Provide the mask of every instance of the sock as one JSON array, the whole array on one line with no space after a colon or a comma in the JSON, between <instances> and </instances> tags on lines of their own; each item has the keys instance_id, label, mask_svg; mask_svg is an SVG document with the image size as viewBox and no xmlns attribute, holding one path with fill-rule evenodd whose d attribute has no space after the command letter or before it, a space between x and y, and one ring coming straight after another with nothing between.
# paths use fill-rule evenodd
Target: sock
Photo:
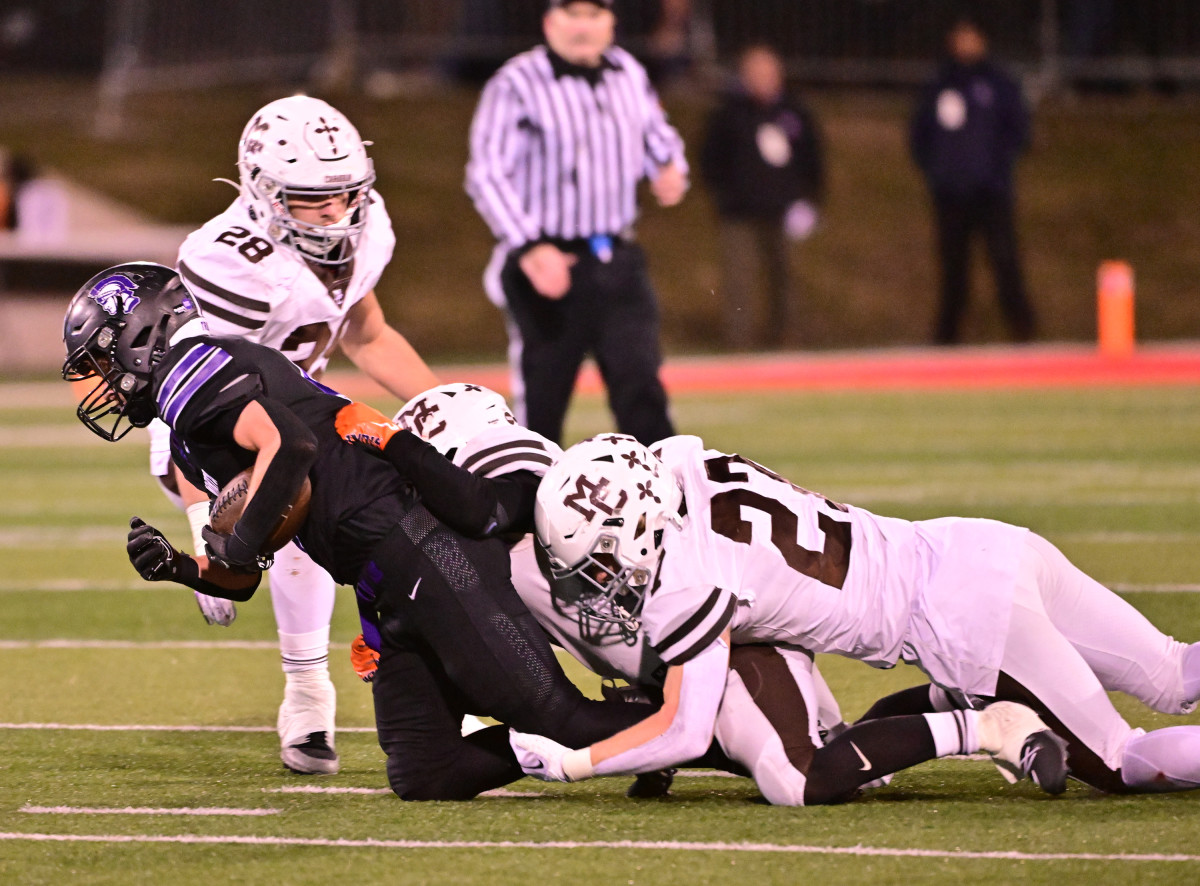
<instances>
[{"instance_id":1,"label":"sock","mask_svg":"<svg viewBox=\"0 0 1200 886\"><path fill-rule=\"evenodd\" d=\"M1182 672L1185 701L1190 704L1200 700L1200 643L1193 643L1186 648L1182 655Z\"/></svg>"},{"instance_id":2,"label":"sock","mask_svg":"<svg viewBox=\"0 0 1200 886\"><path fill-rule=\"evenodd\" d=\"M1122 757L1121 774L1123 782L1130 787L1149 792L1185 790L1200 787L1200 726L1175 726L1133 736L1128 740Z\"/></svg>"},{"instance_id":3,"label":"sock","mask_svg":"<svg viewBox=\"0 0 1200 886\"><path fill-rule=\"evenodd\" d=\"M950 755L973 753L980 750L977 728L979 712L972 710L955 710L946 712L923 714L933 737L937 757L942 757Z\"/></svg>"},{"instance_id":4,"label":"sock","mask_svg":"<svg viewBox=\"0 0 1200 886\"><path fill-rule=\"evenodd\" d=\"M954 716L935 715L908 715L858 723L841 734L833 741L815 751L804 788L803 801L807 806L846 801L854 796L860 786L886 775L931 759L938 755L929 717Z\"/></svg>"},{"instance_id":5,"label":"sock","mask_svg":"<svg viewBox=\"0 0 1200 886\"><path fill-rule=\"evenodd\" d=\"M290 682L295 675L307 672L316 672L328 679L328 661L329 627L325 626L316 630L300 634L292 634L279 631L279 638L282 661L282 668Z\"/></svg>"}]
</instances>

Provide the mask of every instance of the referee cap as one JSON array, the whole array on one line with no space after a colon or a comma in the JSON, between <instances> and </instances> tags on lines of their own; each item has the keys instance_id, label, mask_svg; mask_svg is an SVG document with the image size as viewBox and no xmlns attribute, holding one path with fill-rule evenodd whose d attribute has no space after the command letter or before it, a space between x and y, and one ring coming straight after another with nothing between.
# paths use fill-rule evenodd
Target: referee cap
<instances>
[{"instance_id":1,"label":"referee cap","mask_svg":"<svg viewBox=\"0 0 1200 886\"><path fill-rule=\"evenodd\" d=\"M613 7L613 0L550 0L548 5L550 9L559 8L566 6L573 2L590 2L605 9L611 10Z\"/></svg>"}]
</instances>

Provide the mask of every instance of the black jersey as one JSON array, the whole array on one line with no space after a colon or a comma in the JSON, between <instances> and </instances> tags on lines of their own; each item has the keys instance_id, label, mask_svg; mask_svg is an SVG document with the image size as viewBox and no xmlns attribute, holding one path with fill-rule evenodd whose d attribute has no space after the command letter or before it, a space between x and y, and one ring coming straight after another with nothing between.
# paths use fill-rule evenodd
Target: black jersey
<instances>
[{"instance_id":1,"label":"black jersey","mask_svg":"<svg viewBox=\"0 0 1200 886\"><path fill-rule=\"evenodd\" d=\"M180 341L153 372L153 392L160 418L172 428L172 456L190 482L213 496L239 472L253 464L257 454L239 447L232 432L242 409L253 400L269 399L291 410L316 436L319 452L309 475L313 489L308 518L297 537L306 552L341 584L353 584L373 546L391 530L415 498L408 483L390 464L341 440L335 429L335 415L349 400L316 381L276 350L240 338L205 336Z\"/></svg>"}]
</instances>

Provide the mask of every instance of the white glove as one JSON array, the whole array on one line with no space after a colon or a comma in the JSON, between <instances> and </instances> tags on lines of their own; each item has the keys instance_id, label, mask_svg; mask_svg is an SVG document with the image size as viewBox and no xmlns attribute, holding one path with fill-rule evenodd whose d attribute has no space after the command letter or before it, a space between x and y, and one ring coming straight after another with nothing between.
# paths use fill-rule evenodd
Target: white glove
<instances>
[{"instance_id":1,"label":"white glove","mask_svg":"<svg viewBox=\"0 0 1200 886\"><path fill-rule=\"evenodd\" d=\"M806 200L800 200L791 204L786 212L784 219L784 230L787 237L794 241L806 240L813 232L818 222L818 212L814 205Z\"/></svg>"},{"instance_id":2,"label":"white glove","mask_svg":"<svg viewBox=\"0 0 1200 886\"><path fill-rule=\"evenodd\" d=\"M510 744L523 771L527 775L546 781L560 781L564 782L569 780L563 771L563 757L570 749L544 736L519 732L510 728Z\"/></svg>"},{"instance_id":3,"label":"white glove","mask_svg":"<svg viewBox=\"0 0 1200 886\"><path fill-rule=\"evenodd\" d=\"M235 619L237 615L236 605L232 600L206 595L199 592L193 592L202 614L208 624L212 625L229 626Z\"/></svg>"},{"instance_id":4,"label":"white glove","mask_svg":"<svg viewBox=\"0 0 1200 886\"><path fill-rule=\"evenodd\" d=\"M592 777L594 773L589 748L574 750L541 735L522 733L510 728L510 744L524 773L545 781L573 782Z\"/></svg>"}]
</instances>

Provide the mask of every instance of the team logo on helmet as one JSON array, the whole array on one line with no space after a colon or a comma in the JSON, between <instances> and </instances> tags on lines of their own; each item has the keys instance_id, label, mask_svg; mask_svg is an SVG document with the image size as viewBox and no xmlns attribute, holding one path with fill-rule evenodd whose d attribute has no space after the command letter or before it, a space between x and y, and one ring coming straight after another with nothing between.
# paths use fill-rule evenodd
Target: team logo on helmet
<instances>
[{"instance_id":1,"label":"team logo on helmet","mask_svg":"<svg viewBox=\"0 0 1200 886\"><path fill-rule=\"evenodd\" d=\"M102 279L89 291L88 297L95 301L106 313L114 317L126 316L135 309L142 299L135 294L137 286L128 276L121 274L113 274Z\"/></svg>"}]
</instances>

